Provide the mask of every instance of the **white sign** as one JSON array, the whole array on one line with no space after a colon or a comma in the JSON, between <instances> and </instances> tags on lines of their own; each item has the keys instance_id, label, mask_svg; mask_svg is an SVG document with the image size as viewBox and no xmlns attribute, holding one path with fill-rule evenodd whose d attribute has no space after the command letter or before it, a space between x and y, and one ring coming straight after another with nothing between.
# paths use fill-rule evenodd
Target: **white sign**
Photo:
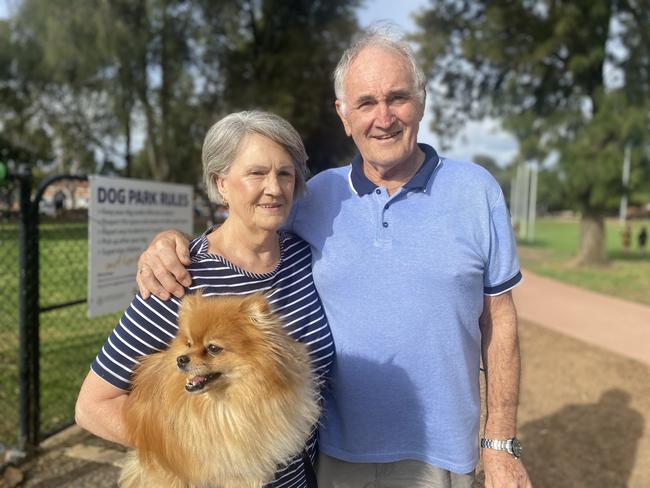
<instances>
[{"instance_id":1,"label":"white sign","mask_svg":"<svg viewBox=\"0 0 650 488\"><path fill-rule=\"evenodd\" d=\"M96 176L89 176L90 186L89 221L88 316L93 317L123 310L129 305L137 291L135 280L138 257L158 232L168 229L176 229L191 235L193 229L193 190L191 186L132 179Z\"/></svg>"}]
</instances>

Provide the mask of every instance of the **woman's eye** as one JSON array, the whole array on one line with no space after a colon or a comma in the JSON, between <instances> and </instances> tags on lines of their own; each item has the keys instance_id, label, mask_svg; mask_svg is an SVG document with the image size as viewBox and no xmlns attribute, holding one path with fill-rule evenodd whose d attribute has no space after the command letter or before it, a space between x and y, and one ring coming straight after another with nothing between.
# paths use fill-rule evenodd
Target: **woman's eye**
<instances>
[{"instance_id":1,"label":"woman's eye","mask_svg":"<svg viewBox=\"0 0 650 488\"><path fill-rule=\"evenodd\" d=\"M214 344L209 344L207 347L208 351L212 354L217 354L223 350L222 348Z\"/></svg>"}]
</instances>

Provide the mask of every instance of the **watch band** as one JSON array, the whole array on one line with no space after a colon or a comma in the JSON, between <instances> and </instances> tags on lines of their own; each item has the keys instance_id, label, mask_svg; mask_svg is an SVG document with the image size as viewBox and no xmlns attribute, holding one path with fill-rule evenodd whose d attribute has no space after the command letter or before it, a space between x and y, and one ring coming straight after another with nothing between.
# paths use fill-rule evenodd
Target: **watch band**
<instances>
[{"instance_id":1,"label":"watch band","mask_svg":"<svg viewBox=\"0 0 650 488\"><path fill-rule=\"evenodd\" d=\"M479 445L483 448L498 450L507 452L517 459L521 457L523 449L519 440L515 437L506 440L496 439L492 439L482 438Z\"/></svg>"}]
</instances>

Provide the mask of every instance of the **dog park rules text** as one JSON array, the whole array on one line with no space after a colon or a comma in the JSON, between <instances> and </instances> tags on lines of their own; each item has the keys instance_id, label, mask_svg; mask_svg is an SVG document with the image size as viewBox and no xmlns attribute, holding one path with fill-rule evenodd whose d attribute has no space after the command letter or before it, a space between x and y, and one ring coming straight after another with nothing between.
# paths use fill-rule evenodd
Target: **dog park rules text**
<instances>
[{"instance_id":1,"label":"dog park rules text","mask_svg":"<svg viewBox=\"0 0 650 488\"><path fill-rule=\"evenodd\" d=\"M90 176L89 231L88 304L88 316L92 317L124 310L132 300L136 290L135 279L138 257L158 232L168 229L176 229L191 235L193 231L193 190L191 186L123 178Z\"/></svg>"}]
</instances>

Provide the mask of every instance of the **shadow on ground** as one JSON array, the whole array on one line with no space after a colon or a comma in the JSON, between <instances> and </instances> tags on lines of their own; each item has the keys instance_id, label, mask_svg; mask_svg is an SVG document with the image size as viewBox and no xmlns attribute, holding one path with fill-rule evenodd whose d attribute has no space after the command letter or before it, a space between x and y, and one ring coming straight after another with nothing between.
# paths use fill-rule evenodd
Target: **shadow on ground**
<instances>
[{"instance_id":1,"label":"shadow on ground","mask_svg":"<svg viewBox=\"0 0 650 488\"><path fill-rule=\"evenodd\" d=\"M627 487L637 459L638 444L644 432L644 420L640 412L630 407L631 396L621 389L610 389L602 394L598 402L589 404L570 404L553 414L524 424L518 431L526 447L526 466L535 487L571 488L582 487Z\"/></svg>"}]
</instances>

